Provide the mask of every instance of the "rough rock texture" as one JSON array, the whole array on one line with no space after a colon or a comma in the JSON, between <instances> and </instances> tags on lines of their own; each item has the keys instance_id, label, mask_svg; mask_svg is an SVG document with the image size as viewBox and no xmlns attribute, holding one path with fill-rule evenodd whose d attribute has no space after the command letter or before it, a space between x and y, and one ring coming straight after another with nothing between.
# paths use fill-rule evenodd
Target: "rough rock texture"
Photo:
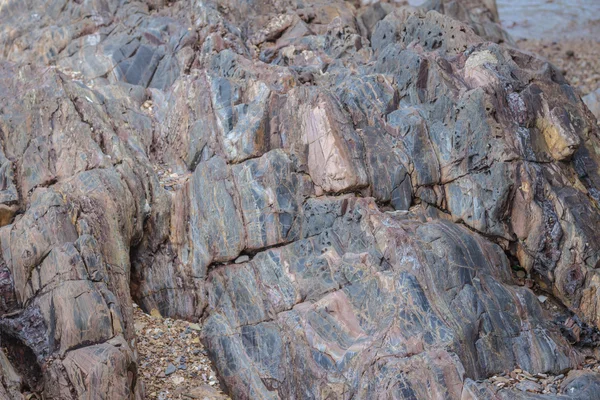
<instances>
[{"instance_id":1,"label":"rough rock texture","mask_svg":"<svg viewBox=\"0 0 600 400\"><path fill-rule=\"evenodd\" d=\"M533 373L562 373L574 368L595 349L600 325L600 244L597 233L600 223L600 131L593 116L554 66L510 46L511 41L498 26L494 1L432 1L419 9L377 4L359 10L349 2L277 0L147 1L110 0L29 2L8 0L0 11L0 316L3 350L0 354L1 396L19 398L32 391L51 399L142 399L145 393L138 372L131 297L146 310L202 322L204 342L226 391L235 398L350 398L431 399L541 398L511 389L502 390L481 379L519 367ZM600 398L600 375L589 372L571 375L554 398ZM542 291L562 306L553 314L546 312L531 288Z\"/></svg>"}]
</instances>

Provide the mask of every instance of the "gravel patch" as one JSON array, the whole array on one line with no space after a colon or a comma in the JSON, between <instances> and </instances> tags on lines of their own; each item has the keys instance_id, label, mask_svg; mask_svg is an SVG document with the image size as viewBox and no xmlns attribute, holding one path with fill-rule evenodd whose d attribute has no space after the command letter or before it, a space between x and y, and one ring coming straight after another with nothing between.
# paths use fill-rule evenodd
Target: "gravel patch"
<instances>
[{"instance_id":1,"label":"gravel patch","mask_svg":"<svg viewBox=\"0 0 600 400\"><path fill-rule=\"evenodd\" d=\"M566 374L553 375L540 373L536 374L532 374L522 369L516 369L510 372L490 377L487 381L499 390L511 388L525 392L543 394L555 394L560 392L562 383L566 380ZM577 369L596 372L600 372L600 362L592 358L587 358L583 364Z\"/></svg>"},{"instance_id":2,"label":"gravel patch","mask_svg":"<svg viewBox=\"0 0 600 400\"><path fill-rule=\"evenodd\" d=\"M180 399L222 400L229 399L221 390L217 375L200 340L201 325L186 321L178 320L145 314L138 306L134 304L134 314L135 328L138 339L137 344L139 368L139 374L145 386L146 398L163 400Z\"/></svg>"}]
</instances>

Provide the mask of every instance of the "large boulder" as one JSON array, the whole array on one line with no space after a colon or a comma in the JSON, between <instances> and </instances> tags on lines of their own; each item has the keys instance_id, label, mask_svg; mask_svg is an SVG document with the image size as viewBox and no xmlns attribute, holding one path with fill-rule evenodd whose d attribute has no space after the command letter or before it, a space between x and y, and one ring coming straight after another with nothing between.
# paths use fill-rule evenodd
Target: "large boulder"
<instances>
[{"instance_id":1,"label":"large boulder","mask_svg":"<svg viewBox=\"0 0 600 400\"><path fill-rule=\"evenodd\" d=\"M600 320L600 242L595 235L600 227L600 132L594 117L553 65L516 49L499 25L494 1L430 1L421 8L376 4L360 8L348 2L270 0L25 2L13 0L3 3L0 15L0 300L0 397L21 398L32 392L49 399L142 399L145 393L138 371L131 298L147 311L202 322L202 337L226 390L235 398L359 398L430 399L541 398L490 385L483 379L518 367L533 373L566 373L594 352ZM555 399L599 398L600 375L571 372ZM557 307L550 309L537 299L542 292Z\"/></svg>"}]
</instances>

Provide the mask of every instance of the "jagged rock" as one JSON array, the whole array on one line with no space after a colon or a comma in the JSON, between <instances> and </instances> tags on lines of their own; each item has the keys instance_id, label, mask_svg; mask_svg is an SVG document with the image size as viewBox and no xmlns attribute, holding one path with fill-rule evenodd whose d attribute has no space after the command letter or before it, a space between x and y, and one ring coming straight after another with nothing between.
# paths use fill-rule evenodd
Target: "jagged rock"
<instances>
[{"instance_id":1,"label":"jagged rock","mask_svg":"<svg viewBox=\"0 0 600 400\"><path fill-rule=\"evenodd\" d=\"M343 211L319 234L286 246L260 253L248 263L220 267L209 274L209 313L204 332L208 348L225 383L237 397L271 397L275 388L281 397L297 397L302 392L318 398L329 392L348 390L362 398L371 398L400 389L381 390L403 373L409 373L402 386L422 398L430 397L438 389L452 397L460 397L460 390L451 387L462 382L464 372L473 377L484 377L519 364L533 370L560 371L575 361L567 343L556 331L540 319L542 312L536 297L527 289L510 289L502 284L512 282L507 260L500 248L449 222L420 222L424 215L380 214L373 202L341 199ZM430 391L421 391L430 374L437 375L437 368L447 371ZM295 354L292 366L282 361L287 354ZM430 303L427 293L436 293L436 303ZM537 326L535 333L522 327ZM263 382L278 382L276 388ZM501 311L495 304L505 304ZM553 349L550 356L544 348Z\"/></svg>"},{"instance_id":2,"label":"jagged rock","mask_svg":"<svg viewBox=\"0 0 600 400\"><path fill-rule=\"evenodd\" d=\"M428 0L422 7L428 10L434 10L438 12L452 17L453 18L466 23L473 27L474 31L479 35L497 43L513 43L512 39L502 28L499 23L498 9L494 0L463 0L459 1L453 0Z\"/></svg>"},{"instance_id":3,"label":"jagged rock","mask_svg":"<svg viewBox=\"0 0 600 400\"><path fill-rule=\"evenodd\" d=\"M13 0L3 3L0 21L0 324L5 351L0 352L0 396L18 398L28 390L49 399L141 399L145 395L137 367L131 297L147 311L201 322L203 339L227 391L236 398L540 398L476 380L519 367L534 373L562 373L578 365L600 326L600 243L596 238L600 223L599 128L591 113L553 66L515 48L500 27L494 1L431 1L419 9L378 3L362 9L344 1L222 0L183 2L113 0L29 2ZM554 398L598 398L600 375L573 373ZM518 285L524 278L565 307L550 315L530 288ZM518 263L523 277L512 276L510 263Z\"/></svg>"}]
</instances>

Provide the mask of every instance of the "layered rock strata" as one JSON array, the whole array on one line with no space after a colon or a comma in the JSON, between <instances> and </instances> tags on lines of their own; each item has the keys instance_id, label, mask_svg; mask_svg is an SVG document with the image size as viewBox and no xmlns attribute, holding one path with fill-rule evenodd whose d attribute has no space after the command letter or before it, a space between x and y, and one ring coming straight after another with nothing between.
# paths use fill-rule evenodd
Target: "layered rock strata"
<instances>
[{"instance_id":1,"label":"layered rock strata","mask_svg":"<svg viewBox=\"0 0 600 400\"><path fill-rule=\"evenodd\" d=\"M596 349L600 314L600 243L596 235L600 222L599 129L592 114L553 66L516 48L498 25L494 2L432 0L420 9L379 4L361 8L344 1L230 0L180 2L111 0L28 2L8 0L0 10L0 250L1 396L20 399L25 392L41 393L47 399L142 399L144 389L138 375L131 297L146 310L203 323L203 339L226 391L235 398L359 398L430 399L541 398L511 389L500 390L482 379L519 367L532 373L562 373L575 368ZM570 375L554 398L586 399L599 397L600 375L588 372ZM532 288L552 298L558 307L551 313L541 305ZM514 275L513 269L524 271L525 280Z\"/></svg>"}]
</instances>

